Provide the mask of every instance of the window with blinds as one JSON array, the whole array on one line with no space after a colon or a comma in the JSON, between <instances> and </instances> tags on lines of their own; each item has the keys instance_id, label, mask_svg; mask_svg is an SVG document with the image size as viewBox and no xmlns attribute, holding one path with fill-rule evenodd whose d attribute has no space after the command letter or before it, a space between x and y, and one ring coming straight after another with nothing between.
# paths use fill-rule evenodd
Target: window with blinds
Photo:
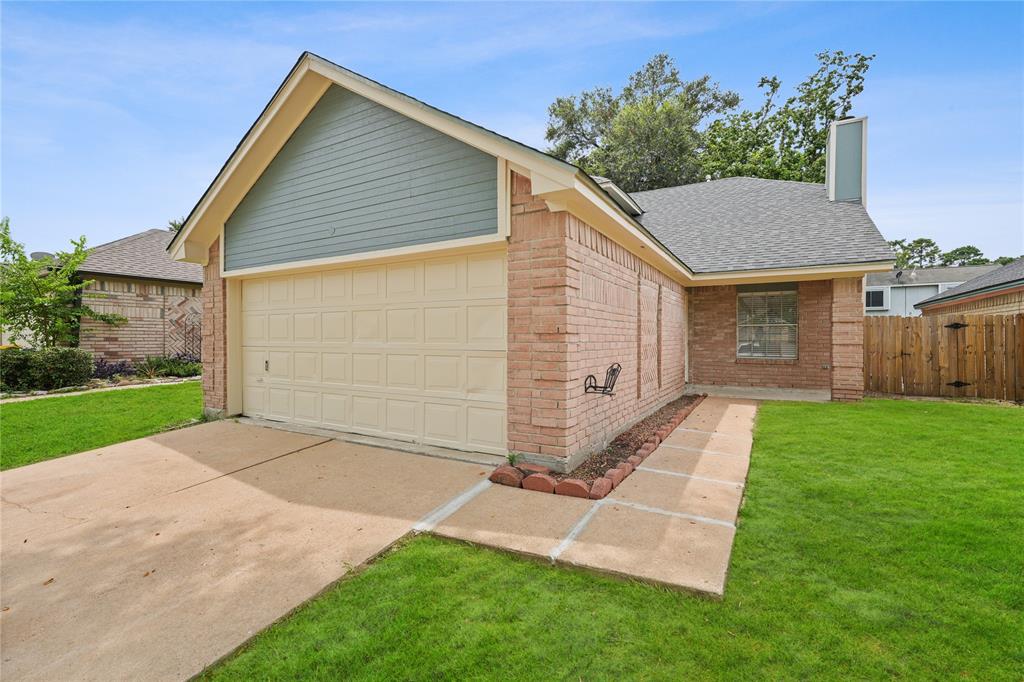
<instances>
[{"instance_id":1,"label":"window with blinds","mask_svg":"<svg viewBox=\"0 0 1024 682\"><path fill-rule=\"evenodd\" d=\"M738 294L737 313L737 357L745 358L797 359L798 317L796 291L760 291L756 292Z\"/></svg>"}]
</instances>

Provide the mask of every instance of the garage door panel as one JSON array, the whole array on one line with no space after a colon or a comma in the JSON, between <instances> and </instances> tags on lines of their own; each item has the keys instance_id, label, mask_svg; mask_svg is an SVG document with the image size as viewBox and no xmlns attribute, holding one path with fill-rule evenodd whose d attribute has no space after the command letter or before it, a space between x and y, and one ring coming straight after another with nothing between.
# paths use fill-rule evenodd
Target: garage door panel
<instances>
[{"instance_id":1,"label":"garage door panel","mask_svg":"<svg viewBox=\"0 0 1024 682\"><path fill-rule=\"evenodd\" d=\"M419 412L422 404L418 401L389 398L385 400L385 430L391 435L397 435L413 437L419 434L420 430L419 421L420 423Z\"/></svg>"},{"instance_id":2,"label":"garage door panel","mask_svg":"<svg viewBox=\"0 0 1024 682\"><path fill-rule=\"evenodd\" d=\"M431 391L458 392L464 383L463 357L459 355L424 355L424 390Z\"/></svg>"},{"instance_id":3,"label":"garage door panel","mask_svg":"<svg viewBox=\"0 0 1024 682\"><path fill-rule=\"evenodd\" d=\"M349 396L345 395L324 392L321 399L322 409L322 417L324 425L342 428L347 428L351 426L351 422L349 412Z\"/></svg>"},{"instance_id":4,"label":"garage door panel","mask_svg":"<svg viewBox=\"0 0 1024 682\"><path fill-rule=\"evenodd\" d=\"M344 304L350 302L351 274L351 270L340 270L338 271L328 271L323 273L321 278L322 288L322 301L326 304Z\"/></svg>"},{"instance_id":5,"label":"garage door panel","mask_svg":"<svg viewBox=\"0 0 1024 682\"><path fill-rule=\"evenodd\" d=\"M243 281L243 412L248 414L454 448L504 453L506 444L506 258L504 250L383 263Z\"/></svg>"},{"instance_id":6,"label":"garage door panel","mask_svg":"<svg viewBox=\"0 0 1024 682\"><path fill-rule=\"evenodd\" d=\"M428 402L424 403L424 433L425 441L432 444L447 446L456 446L465 443L465 422L464 413L466 408L462 405L449 403Z\"/></svg>"},{"instance_id":7,"label":"garage door panel","mask_svg":"<svg viewBox=\"0 0 1024 682\"><path fill-rule=\"evenodd\" d=\"M289 350L272 350L267 352L267 358L268 360L266 373L269 380L274 381L292 381L292 352Z\"/></svg>"},{"instance_id":8,"label":"garage door panel","mask_svg":"<svg viewBox=\"0 0 1024 682\"><path fill-rule=\"evenodd\" d=\"M269 387L267 390L267 401L266 416L273 418L288 420L292 417L291 400L292 394L292 390L288 388L278 387Z\"/></svg>"},{"instance_id":9,"label":"garage door panel","mask_svg":"<svg viewBox=\"0 0 1024 682\"><path fill-rule=\"evenodd\" d=\"M388 388L409 389L420 389L420 372L421 356L417 355L393 354L387 354L387 365L386 384Z\"/></svg>"},{"instance_id":10,"label":"garage door panel","mask_svg":"<svg viewBox=\"0 0 1024 682\"><path fill-rule=\"evenodd\" d=\"M292 341L292 313L272 313L267 316L267 339L268 343L286 343Z\"/></svg>"},{"instance_id":11,"label":"garage door panel","mask_svg":"<svg viewBox=\"0 0 1024 682\"><path fill-rule=\"evenodd\" d=\"M382 315L383 311L377 308L372 309L352 310L352 341L359 343L379 343L383 341L383 330Z\"/></svg>"},{"instance_id":12,"label":"garage door panel","mask_svg":"<svg viewBox=\"0 0 1024 682\"><path fill-rule=\"evenodd\" d=\"M321 313L322 333L322 341L329 343L345 343L351 341L351 311L344 310L342 311L329 311Z\"/></svg>"},{"instance_id":13,"label":"garage door panel","mask_svg":"<svg viewBox=\"0 0 1024 682\"><path fill-rule=\"evenodd\" d=\"M265 343L267 339L266 324L267 326L266 314L262 313L245 313L243 316L243 345L257 345Z\"/></svg>"},{"instance_id":14,"label":"garage door panel","mask_svg":"<svg viewBox=\"0 0 1024 682\"><path fill-rule=\"evenodd\" d=\"M478 304L467 306L467 344L476 347L504 347L506 336L507 313L505 305L482 305Z\"/></svg>"},{"instance_id":15,"label":"garage door panel","mask_svg":"<svg viewBox=\"0 0 1024 682\"><path fill-rule=\"evenodd\" d=\"M267 303L269 307L276 308L286 307L291 305L291 287L292 279L287 277L270 278L267 282Z\"/></svg>"},{"instance_id":16,"label":"garage door panel","mask_svg":"<svg viewBox=\"0 0 1024 682\"><path fill-rule=\"evenodd\" d=\"M465 342L463 331L465 308L458 306L444 306L442 307L428 307L423 310L424 324L424 344L459 344Z\"/></svg>"},{"instance_id":17,"label":"garage door panel","mask_svg":"<svg viewBox=\"0 0 1024 682\"><path fill-rule=\"evenodd\" d=\"M351 399L351 426L361 430L368 430L374 432L382 432L384 423L383 416L384 399L378 397L363 395L353 395Z\"/></svg>"},{"instance_id":18,"label":"garage door panel","mask_svg":"<svg viewBox=\"0 0 1024 682\"><path fill-rule=\"evenodd\" d=\"M292 327L293 329L294 341L298 343L315 343L320 341L321 313L319 312L294 313Z\"/></svg>"},{"instance_id":19,"label":"garage door panel","mask_svg":"<svg viewBox=\"0 0 1024 682\"><path fill-rule=\"evenodd\" d=\"M314 273L295 276L293 280L293 302L296 307L300 307L316 305L320 303L320 273Z\"/></svg>"},{"instance_id":20,"label":"garage door panel","mask_svg":"<svg viewBox=\"0 0 1024 682\"><path fill-rule=\"evenodd\" d=\"M392 344L404 344L417 345L421 342L420 325L421 310L417 308L398 308L385 311L387 343Z\"/></svg>"},{"instance_id":21,"label":"garage door panel","mask_svg":"<svg viewBox=\"0 0 1024 682\"><path fill-rule=\"evenodd\" d=\"M506 285L506 259L504 253L474 254L468 258L467 271L467 293L470 297L499 295L504 293Z\"/></svg>"},{"instance_id":22,"label":"garage door panel","mask_svg":"<svg viewBox=\"0 0 1024 682\"><path fill-rule=\"evenodd\" d=\"M387 266L386 273L386 282L387 286L386 293L389 301L403 298L413 300L421 298L422 294L422 263L400 263Z\"/></svg>"},{"instance_id":23,"label":"garage door panel","mask_svg":"<svg viewBox=\"0 0 1024 682\"><path fill-rule=\"evenodd\" d=\"M384 271L382 267L359 268L352 272L352 300L357 303L378 301L384 298L384 288L383 279Z\"/></svg>"},{"instance_id":24,"label":"garage door panel","mask_svg":"<svg viewBox=\"0 0 1024 682\"><path fill-rule=\"evenodd\" d=\"M383 373L382 369L384 358L383 354L371 353L352 353L352 383L358 386L383 387Z\"/></svg>"},{"instance_id":25,"label":"garage door panel","mask_svg":"<svg viewBox=\"0 0 1024 682\"><path fill-rule=\"evenodd\" d=\"M350 367L351 359L351 355L346 353L339 353L325 352L321 354L322 362L322 379L324 384L351 384L351 372Z\"/></svg>"},{"instance_id":26,"label":"garage door panel","mask_svg":"<svg viewBox=\"0 0 1024 682\"><path fill-rule=\"evenodd\" d=\"M506 376L507 376L505 358L496 356L481 356L471 355L466 358L466 391L470 394L486 394L498 397L505 396Z\"/></svg>"},{"instance_id":27,"label":"garage door panel","mask_svg":"<svg viewBox=\"0 0 1024 682\"><path fill-rule=\"evenodd\" d=\"M312 424L317 424L321 423L320 412L321 396L319 392L309 391L295 390L292 395L293 417L295 421Z\"/></svg>"},{"instance_id":28,"label":"garage door panel","mask_svg":"<svg viewBox=\"0 0 1024 682\"><path fill-rule=\"evenodd\" d=\"M467 444L474 447L490 449L499 449L504 447L505 441L504 435L505 429L505 410L498 408L488 408L476 405L467 406Z\"/></svg>"}]
</instances>

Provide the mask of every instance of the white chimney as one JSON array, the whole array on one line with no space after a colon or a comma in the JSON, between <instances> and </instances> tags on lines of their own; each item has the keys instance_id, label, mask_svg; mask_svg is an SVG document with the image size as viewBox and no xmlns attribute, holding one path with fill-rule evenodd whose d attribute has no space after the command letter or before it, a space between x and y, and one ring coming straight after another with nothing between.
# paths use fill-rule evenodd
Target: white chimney
<instances>
[{"instance_id":1,"label":"white chimney","mask_svg":"<svg viewBox=\"0 0 1024 682\"><path fill-rule=\"evenodd\" d=\"M867 128L867 117L852 117L835 121L830 124L826 152L826 180L827 196L830 201L844 201L860 203L866 207Z\"/></svg>"}]
</instances>

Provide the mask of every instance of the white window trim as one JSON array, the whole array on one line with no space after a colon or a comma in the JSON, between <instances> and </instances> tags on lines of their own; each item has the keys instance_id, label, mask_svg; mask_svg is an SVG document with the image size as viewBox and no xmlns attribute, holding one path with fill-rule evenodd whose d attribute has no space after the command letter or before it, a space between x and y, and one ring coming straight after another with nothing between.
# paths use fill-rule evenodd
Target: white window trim
<instances>
[{"instance_id":1,"label":"white window trim","mask_svg":"<svg viewBox=\"0 0 1024 682\"><path fill-rule=\"evenodd\" d=\"M887 286L873 286L864 288L864 307L866 311L880 311L889 310L891 306L891 287ZM883 291L883 306L867 306L867 293L870 291Z\"/></svg>"},{"instance_id":2,"label":"white window trim","mask_svg":"<svg viewBox=\"0 0 1024 682\"><path fill-rule=\"evenodd\" d=\"M747 360L781 360L790 361L799 359L799 297L796 290L785 290L746 292L737 293L737 303L736 326L737 333L736 342L736 358ZM757 324L741 324L739 317L739 299L746 296L769 296L772 295L797 295L797 323ZM794 354L790 356L773 356L742 354L739 349L739 331L741 327L791 327L795 330L794 347Z\"/></svg>"}]
</instances>

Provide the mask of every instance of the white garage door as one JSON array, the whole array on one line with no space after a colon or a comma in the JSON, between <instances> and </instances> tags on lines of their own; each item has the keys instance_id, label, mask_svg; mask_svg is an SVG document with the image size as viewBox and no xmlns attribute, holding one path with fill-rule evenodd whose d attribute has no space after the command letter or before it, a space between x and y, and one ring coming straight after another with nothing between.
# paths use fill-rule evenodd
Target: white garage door
<instances>
[{"instance_id":1,"label":"white garage door","mask_svg":"<svg viewBox=\"0 0 1024 682\"><path fill-rule=\"evenodd\" d=\"M468 450L503 454L506 450L506 255L504 249L446 257L395 261L369 266L341 268L307 273L246 280L242 283L243 341L243 412L247 415Z\"/></svg>"}]
</instances>

